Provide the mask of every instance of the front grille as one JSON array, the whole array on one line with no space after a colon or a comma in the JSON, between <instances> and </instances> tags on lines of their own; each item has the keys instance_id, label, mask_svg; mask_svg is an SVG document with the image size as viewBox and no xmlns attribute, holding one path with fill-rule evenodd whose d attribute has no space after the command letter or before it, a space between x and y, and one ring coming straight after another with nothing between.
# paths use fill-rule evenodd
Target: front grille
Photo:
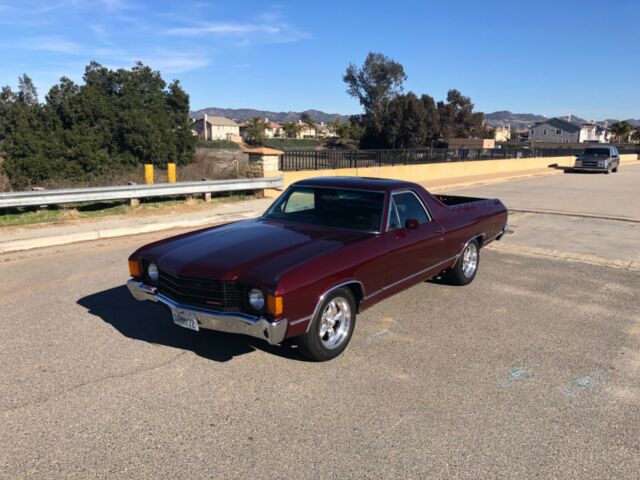
<instances>
[{"instance_id":1,"label":"front grille","mask_svg":"<svg viewBox=\"0 0 640 480\"><path fill-rule=\"evenodd\" d=\"M241 286L238 282L228 281L216 281L183 277L174 274L163 269L159 269L159 275L158 288L159 292L179 303L187 305L209 308L216 310L227 311L241 311L243 304L243 292Z\"/></svg>"},{"instance_id":2,"label":"front grille","mask_svg":"<svg viewBox=\"0 0 640 480\"><path fill-rule=\"evenodd\" d=\"M602 167L605 165L599 165L598 161L587 161L583 160L581 165L584 167L595 168Z\"/></svg>"}]
</instances>

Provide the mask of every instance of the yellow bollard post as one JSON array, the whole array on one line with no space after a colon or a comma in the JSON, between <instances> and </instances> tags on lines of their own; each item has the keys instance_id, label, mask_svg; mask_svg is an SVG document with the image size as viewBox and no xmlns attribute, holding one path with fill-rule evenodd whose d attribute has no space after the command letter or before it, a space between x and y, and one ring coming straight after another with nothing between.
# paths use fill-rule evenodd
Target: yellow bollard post
<instances>
[{"instance_id":1,"label":"yellow bollard post","mask_svg":"<svg viewBox=\"0 0 640 480\"><path fill-rule=\"evenodd\" d=\"M168 163L167 166L167 177L168 183L175 183L176 181L176 164L174 163Z\"/></svg>"},{"instance_id":2,"label":"yellow bollard post","mask_svg":"<svg viewBox=\"0 0 640 480\"><path fill-rule=\"evenodd\" d=\"M144 175L145 183L148 184L153 184L154 182L154 172L153 165L151 164L145 164L144 167Z\"/></svg>"}]
</instances>

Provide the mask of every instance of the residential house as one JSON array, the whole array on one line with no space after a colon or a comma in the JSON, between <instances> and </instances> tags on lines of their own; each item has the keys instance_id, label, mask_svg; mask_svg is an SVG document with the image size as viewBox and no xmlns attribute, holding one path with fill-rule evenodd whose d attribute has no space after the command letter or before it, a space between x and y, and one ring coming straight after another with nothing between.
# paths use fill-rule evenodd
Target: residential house
<instances>
[{"instance_id":1,"label":"residential house","mask_svg":"<svg viewBox=\"0 0 640 480\"><path fill-rule=\"evenodd\" d=\"M265 137L269 138L283 137L283 131L281 125L277 123L269 121L269 119L265 117L265 123L268 125L265 129Z\"/></svg>"},{"instance_id":2,"label":"residential house","mask_svg":"<svg viewBox=\"0 0 640 480\"><path fill-rule=\"evenodd\" d=\"M316 137L319 138L334 138L338 136L337 134L331 126L327 125L323 122L322 122L318 125L316 125Z\"/></svg>"},{"instance_id":3,"label":"residential house","mask_svg":"<svg viewBox=\"0 0 640 480\"><path fill-rule=\"evenodd\" d=\"M240 142L240 127L235 121L219 116L209 116L206 113L202 118L195 120L191 128L196 131L199 138L203 140L228 140L236 142Z\"/></svg>"},{"instance_id":4,"label":"residential house","mask_svg":"<svg viewBox=\"0 0 640 480\"><path fill-rule=\"evenodd\" d=\"M581 126L579 142L582 143L609 143L611 138L611 134L608 128L598 125L594 123L582 123Z\"/></svg>"},{"instance_id":5,"label":"residential house","mask_svg":"<svg viewBox=\"0 0 640 480\"><path fill-rule=\"evenodd\" d=\"M534 124L530 129L529 134L529 142L535 142L558 143L579 143L581 127L572 123L557 118L554 118Z\"/></svg>"},{"instance_id":6,"label":"residential house","mask_svg":"<svg viewBox=\"0 0 640 480\"><path fill-rule=\"evenodd\" d=\"M264 132L264 136L267 138L276 138L283 137L284 133L281 125L277 123L269 121L269 119L265 117L264 121L266 125ZM240 135L244 137L247 129L251 124L248 120L239 124L240 130Z\"/></svg>"},{"instance_id":7,"label":"residential house","mask_svg":"<svg viewBox=\"0 0 640 480\"><path fill-rule=\"evenodd\" d=\"M505 126L496 126L494 132L494 138L496 142L506 142L510 140L511 138L511 129L509 125Z\"/></svg>"},{"instance_id":8,"label":"residential house","mask_svg":"<svg viewBox=\"0 0 640 480\"><path fill-rule=\"evenodd\" d=\"M298 123L303 126L303 127L297 137L297 138L301 139L305 139L316 138L317 136L317 130L315 126L311 126L305 123L298 119Z\"/></svg>"}]
</instances>

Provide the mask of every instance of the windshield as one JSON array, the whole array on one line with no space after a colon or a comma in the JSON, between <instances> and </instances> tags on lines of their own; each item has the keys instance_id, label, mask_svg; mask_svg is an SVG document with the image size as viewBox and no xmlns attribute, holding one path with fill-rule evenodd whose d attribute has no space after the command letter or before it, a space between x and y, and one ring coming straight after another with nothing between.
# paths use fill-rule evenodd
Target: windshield
<instances>
[{"instance_id":1,"label":"windshield","mask_svg":"<svg viewBox=\"0 0 640 480\"><path fill-rule=\"evenodd\" d=\"M586 148L584 152L584 156L609 156L611 151L607 148Z\"/></svg>"},{"instance_id":2,"label":"windshield","mask_svg":"<svg viewBox=\"0 0 640 480\"><path fill-rule=\"evenodd\" d=\"M381 192L315 187L291 187L269 209L263 217L280 220L286 220L299 223L341 228L370 232L379 231L384 204L385 193Z\"/></svg>"}]
</instances>

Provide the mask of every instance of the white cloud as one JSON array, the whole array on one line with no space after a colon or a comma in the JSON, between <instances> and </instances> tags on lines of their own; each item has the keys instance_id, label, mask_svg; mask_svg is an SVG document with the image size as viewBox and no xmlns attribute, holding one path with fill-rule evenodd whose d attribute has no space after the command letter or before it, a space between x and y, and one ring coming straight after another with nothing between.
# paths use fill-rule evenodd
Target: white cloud
<instances>
[{"instance_id":1,"label":"white cloud","mask_svg":"<svg viewBox=\"0 0 640 480\"><path fill-rule=\"evenodd\" d=\"M202 55L177 52L163 52L140 57L139 60L162 73L181 73L198 69L209 65L210 60Z\"/></svg>"},{"instance_id":2,"label":"white cloud","mask_svg":"<svg viewBox=\"0 0 640 480\"><path fill-rule=\"evenodd\" d=\"M293 42L310 38L311 34L293 27L283 20L279 15L272 13L257 15L255 21L245 22L203 22L181 27L175 27L164 30L164 34L184 37L211 36L233 39L236 46L246 46L258 43L284 43Z\"/></svg>"},{"instance_id":3,"label":"white cloud","mask_svg":"<svg viewBox=\"0 0 640 480\"><path fill-rule=\"evenodd\" d=\"M214 23L202 24L198 26L179 28L166 29L166 33L175 35L188 36L197 36L207 34L232 35L244 35L254 33L263 33L273 35L280 33L282 31L279 27L271 25L264 25L248 23L241 23L230 22L226 23Z\"/></svg>"},{"instance_id":4,"label":"white cloud","mask_svg":"<svg viewBox=\"0 0 640 480\"><path fill-rule=\"evenodd\" d=\"M36 50L66 54L77 54L82 53L81 45L58 37L32 37L23 41L23 44L28 48L32 50Z\"/></svg>"}]
</instances>

